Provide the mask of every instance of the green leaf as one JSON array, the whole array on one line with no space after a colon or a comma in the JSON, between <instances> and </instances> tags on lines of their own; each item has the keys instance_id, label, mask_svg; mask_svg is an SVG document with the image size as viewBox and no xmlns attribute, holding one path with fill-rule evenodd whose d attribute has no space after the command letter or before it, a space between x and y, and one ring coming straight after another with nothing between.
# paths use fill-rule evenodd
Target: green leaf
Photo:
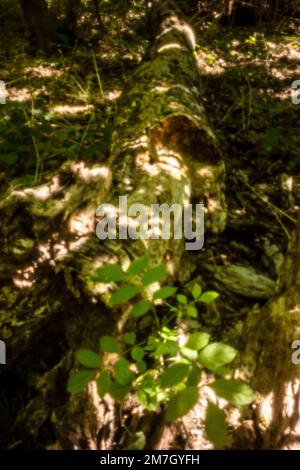
<instances>
[{"instance_id":1,"label":"green leaf","mask_svg":"<svg viewBox=\"0 0 300 470\"><path fill-rule=\"evenodd\" d=\"M115 363L114 367L115 377L117 382L122 385L126 385L132 381L134 375L132 371L130 369L130 365L129 361L124 358L121 358Z\"/></svg>"},{"instance_id":2,"label":"green leaf","mask_svg":"<svg viewBox=\"0 0 300 470\"><path fill-rule=\"evenodd\" d=\"M187 298L186 296L182 294L178 294L177 297L178 302L181 304L186 305L187 303Z\"/></svg>"},{"instance_id":3,"label":"green leaf","mask_svg":"<svg viewBox=\"0 0 300 470\"><path fill-rule=\"evenodd\" d=\"M195 332L190 334L185 346L186 347L190 349L195 350L197 351L202 349L208 344L210 337L209 333L203 332Z\"/></svg>"},{"instance_id":4,"label":"green leaf","mask_svg":"<svg viewBox=\"0 0 300 470\"><path fill-rule=\"evenodd\" d=\"M101 367L102 363L101 359L97 353L91 350L87 349L81 349L76 352L76 358L80 364L81 364L86 367L91 368L97 368Z\"/></svg>"},{"instance_id":5,"label":"green leaf","mask_svg":"<svg viewBox=\"0 0 300 470\"><path fill-rule=\"evenodd\" d=\"M168 355L175 356L178 350L178 344L172 341L166 341L166 342L159 344L157 348L153 354L154 357L157 357L165 355Z\"/></svg>"},{"instance_id":6,"label":"green leaf","mask_svg":"<svg viewBox=\"0 0 300 470\"><path fill-rule=\"evenodd\" d=\"M199 298L201 294L202 290L201 286L197 283L193 285L192 294L192 295L195 300Z\"/></svg>"},{"instance_id":7,"label":"green leaf","mask_svg":"<svg viewBox=\"0 0 300 470\"><path fill-rule=\"evenodd\" d=\"M232 377L233 371L231 368L224 366L219 368L218 368L214 370L214 372L215 374L228 379Z\"/></svg>"},{"instance_id":8,"label":"green leaf","mask_svg":"<svg viewBox=\"0 0 300 470\"><path fill-rule=\"evenodd\" d=\"M98 370L83 370L77 372L70 377L68 381L67 388L68 392L73 394L78 393L85 389L89 382L93 380L97 374Z\"/></svg>"},{"instance_id":9,"label":"green leaf","mask_svg":"<svg viewBox=\"0 0 300 470\"><path fill-rule=\"evenodd\" d=\"M189 364L179 363L172 365L165 370L161 375L160 380L160 384L162 388L169 388L174 386L183 381L188 375L190 371L190 367Z\"/></svg>"},{"instance_id":10,"label":"green leaf","mask_svg":"<svg viewBox=\"0 0 300 470\"><path fill-rule=\"evenodd\" d=\"M196 308L192 305L187 305L186 309L186 313L189 317L193 318L197 318L198 316L198 312Z\"/></svg>"},{"instance_id":11,"label":"green leaf","mask_svg":"<svg viewBox=\"0 0 300 470\"><path fill-rule=\"evenodd\" d=\"M145 448L146 444L146 440L145 435L142 431L139 431L135 433L130 435L130 436L127 443L126 450L142 450Z\"/></svg>"},{"instance_id":12,"label":"green leaf","mask_svg":"<svg viewBox=\"0 0 300 470\"><path fill-rule=\"evenodd\" d=\"M121 281L125 279L125 274L122 269L120 265L116 264L109 264L104 266L97 269L96 270L94 275L92 276L92 280L95 282L116 282Z\"/></svg>"},{"instance_id":13,"label":"green leaf","mask_svg":"<svg viewBox=\"0 0 300 470\"><path fill-rule=\"evenodd\" d=\"M120 351L120 346L118 342L114 337L110 336L102 336L100 339L100 347L102 351L112 353L119 353Z\"/></svg>"},{"instance_id":14,"label":"green leaf","mask_svg":"<svg viewBox=\"0 0 300 470\"><path fill-rule=\"evenodd\" d=\"M149 394L142 389L138 389L137 392L136 396L138 400L138 401L142 406L145 409L149 411L155 411L157 407L158 403L158 396L154 394Z\"/></svg>"},{"instance_id":15,"label":"green leaf","mask_svg":"<svg viewBox=\"0 0 300 470\"><path fill-rule=\"evenodd\" d=\"M138 362L139 361L141 361L144 356L144 350L143 348L139 346L136 346L132 349L131 354L132 359L133 359Z\"/></svg>"},{"instance_id":16,"label":"green leaf","mask_svg":"<svg viewBox=\"0 0 300 470\"><path fill-rule=\"evenodd\" d=\"M109 393L114 400L119 401L123 401L126 396L130 391L131 385L122 385L117 382L112 382L110 386Z\"/></svg>"},{"instance_id":17,"label":"green leaf","mask_svg":"<svg viewBox=\"0 0 300 470\"><path fill-rule=\"evenodd\" d=\"M283 134L281 130L279 129L273 128L269 128L271 129L268 129L265 135L263 142L264 147L266 147L268 149L272 149L272 148L277 146L282 140Z\"/></svg>"},{"instance_id":18,"label":"green leaf","mask_svg":"<svg viewBox=\"0 0 300 470\"><path fill-rule=\"evenodd\" d=\"M209 385L216 393L220 397L224 398L235 405L247 405L251 403L255 400L255 394L251 388L244 382L239 380L229 379L219 379Z\"/></svg>"},{"instance_id":19,"label":"green leaf","mask_svg":"<svg viewBox=\"0 0 300 470\"><path fill-rule=\"evenodd\" d=\"M110 304L113 305L117 305L122 304L127 302L136 296L139 292L139 288L135 286L124 286L115 291L111 296L110 300Z\"/></svg>"},{"instance_id":20,"label":"green leaf","mask_svg":"<svg viewBox=\"0 0 300 470\"><path fill-rule=\"evenodd\" d=\"M216 292L212 291L208 291L204 293L203 293L199 299L199 301L204 303L208 304L212 302L218 298L219 296L220 295Z\"/></svg>"},{"instance_id":21,"label":"green leaf","mask_svg":"<svg viewBox=\"0 0 300 470\"><path fill-rule=\"evenodd\" d=\"M172 295L174 295L177 290L177 287L169 286L164 286L166 287L162 287L155 292L154 291L153 299L161 299L163 300L169 298L167 297L172 297Z\"/></svg>"},{"instance_id":22,"label":"green leaf","mask_svg":"<svg viewBox=\"0 0 300 470\"><path fill-rule=\"evenodd\" d=\"M130 276L135 276L141 273L148 265L150 260L150 256L149 255L145 255L137 259L133 260L129 267L127 271L127 274Z\"/></svg>"},{"instance_id":23,"label":"green leaf","mask_svg":"<svg viewBox=\"0 0 300 470\"><path fill-rule=\"evenodd\" d=\"M206 411L205 428L206 433L208 438L212 443L216 449L222 449L226 446L228 432L227 428L226 417L225 412L213 403L209 403Z\"/></svg>"},{"instance_id":24,"label":"green leaf","mask_svg":"<svg viewBox=\"0 0 300 470\"><path fill-rule=\"evenodd\" d=\"M136 362L136 367L137 365L138 370L141 374L145 373L146 369L147 371L147 366L145 361L143 360L141 360Z\"/></svg>"},{"instance_id":25,"label":"green leaf","mask_svg":"<svg viewBox=\"0 0 300 470\"><path fill-rule=\"evenodd\" d=\"M234 348L225 344L216 342L210 344L203 349L199 354L198 359L201 364L205 367L210 370L215 371L220 368L227 364L231 363L236 356L237 352Z\"/></svg>"},{"instance_id":26,"label":"green leaf","mask_svg":"<svg viewBox=\"0 0 300 470\"><path fill-rule=\"evenodd\" d=\"M133 317L138 318L146 314L149 310L151 306L151 302L147 300L141 300L134 305L130 312L130 313Z\"/></svg>"},{"instance_id":27,"label":"green leaf","mask_svg":"<svg viewBox=\"0 0 300 470\"><path fill-rule=\"evenodd\" d=\"M166 278L167 274L167 270L165 265L159 265L155 267L146 272L143 276L141 280L142 284L145 286L149 285L153 283L161 281Z\"/></svg>"},{"instance_id":28,"label":"green leaf","mask_svg":"<svg viewBox=\"0 0 300 470\"><path fill-rule=\"evenodd\" d=\"M99 397L102 398L109 392L111 384L111 379L110 375L107 371L103 371L97 380L97 389Z\"/></svg>"},{"instance_id":29,"label":"green leaf","mask_svg":"<svg viewBox=\"0 0 300 470\"><path fill-rule=\"evenodd\" d=\"M151 394L155 394L156 392L156 382L153 376L149 373L147 373L144 377L141 383L140 388L141 389L146 393Z\"/></svg>"},{"instance_id":30,"label":"green leaf","mask_svg":"<svg viewBox=\"0 0 300 470\"><path fill-rule=\"evenodd\" d=\"M136 333L134 332L128 332L124 334L124 340L126 344L130 345L134 345L136 341Z\"/></svg>"},{"instance_id":31,"label":"green leaf","mask_svg":"<svg viewBox=\"0 0 300 470\"><path fill-rule=\"evenodd\" d=\"M190 373L187 380L187 386L190 387L194 387L198 385L201 379L201 369L198 367L194 365L193 365Z\"/></svg>"},{"instance_id":32,"label":"green leaf","mask_svg":"<svg viewBox=\"0 0 300 470\"><path fill-rule=\"evenodd\" d=\"M181 350L181 354L188 359L192 361L194 361L196 360L198 356L198 352L197 351L186 347L182 347Z\"/></svg>"},{"instance_id":33,"label":"green leaf","mask_svg":"<svg viewBox=\"0 0 300 470\"><path fill-rule=\"evenodd\" d=\"M186 387L185 389L179 392L172 397L167 407L166 412L165 418L167 422L171 422L176 420L187 414L197 403L199 398L199 393L197 387Z\"/></svg>"},{"instance_id":34,"label":"green leaf","mask_svg":"<svg viewBox=\"0 0 300 470\"><path fill-rule=\"evenodd\" d=\"M19 159L19 155L15 152L8 152L10 153L5 153L1 155L0 156L0 160L7 164L5 165L11 166L15 164L18 160Z\"/></svg>"},{"instance_id":35,"label":"green leaf","mask_svg":"<svg viewBox=\"0 0 300 470\"><path fill-rule=\"evenodd\" d=\"M159 289L154 293L153 298L154 299L161 299L163 300L168 298L172 296L176 293L177 289L176 287L170 286L166 286Z\"/></svg>"}]
</instances>

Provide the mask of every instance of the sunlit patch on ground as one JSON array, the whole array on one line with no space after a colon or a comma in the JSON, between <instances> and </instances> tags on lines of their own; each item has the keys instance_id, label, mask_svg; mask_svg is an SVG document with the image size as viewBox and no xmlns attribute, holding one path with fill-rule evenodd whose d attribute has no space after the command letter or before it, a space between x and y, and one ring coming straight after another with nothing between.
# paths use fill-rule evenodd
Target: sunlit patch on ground
<instances>
[{"instance_id":1,"label":"sunlit patch on ground","mask_svg":"<svg viewBox=\"0 0 300 470\"><path fill-rule=\"evenodd\" d=\"M66 116L80 114L86 113L89 112L94 109L94 105L68 105L65 104L61 105L56 105L52 108L49 110L59 115Z\"/></svg>"}]
</instances>

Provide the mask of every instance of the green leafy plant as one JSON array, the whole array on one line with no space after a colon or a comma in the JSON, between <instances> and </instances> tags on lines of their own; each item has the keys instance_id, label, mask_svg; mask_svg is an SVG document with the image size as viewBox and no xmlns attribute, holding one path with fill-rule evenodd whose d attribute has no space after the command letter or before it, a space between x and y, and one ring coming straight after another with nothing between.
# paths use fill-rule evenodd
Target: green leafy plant
<instances>
[{"instance_id":1,"label":"green leafy plant","mask_svg":"<svg viewBox=\"0 0 300 470\"><path fill-rule=\"evenodd\" d=\"M250 404L255 398L254 393L246 383L232 378L233 372L228 366L236 358L237 351L230 346L219 342L211 342L209 333L190 328L185 336L178 332L187 330L186 321L199 317L199 306L214 302L219 295L213 291L202 292L200 284L194 284L190 295L183 293L177 293L177 287L168 285L161 287L157 284L167 278L167 266L161 265L149 268L150 257L146 255L133 261L125 272L119 264L108 264L96 270L91 279L95 283L110 283L113 287L109 302L112 306L124 305L128 310L129 316L136 320L146 315L154 315L154 326L148 337L139 338L138 331L125 331L122 337L102 336L99 341L99 352L83 349L76 352L77 362L86 368L73 374L68 381L68 391L73 394L84 390L89 382L96 380L98 393L102 399L107 393L116 401L123 402L130 393L134 395L144 409L155 412L161 404L165 409L165 422L171 422L185 416L199 401L202 387L201 380L202 370L208 371L214 378L208 385L220 397L237 406ZM207 435L216 448L224 448L227 440L227 429L225 412L215 404L209 403L206 414L205 427ZM129 431L131 448L141 448L145 441L140 432L133 434ZM112 355L110 361L104 360L108 354ZM159 317L162 308L167 311Z\"/></svg>"}]
</instances>

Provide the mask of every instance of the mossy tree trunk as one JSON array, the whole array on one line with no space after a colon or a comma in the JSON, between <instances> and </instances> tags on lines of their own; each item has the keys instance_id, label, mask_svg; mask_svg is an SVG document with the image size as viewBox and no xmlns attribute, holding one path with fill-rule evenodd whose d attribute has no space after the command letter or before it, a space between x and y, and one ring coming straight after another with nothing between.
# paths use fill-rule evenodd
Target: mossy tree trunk
<instances>
[{"instance_id":1,"label":"mossy tree trunk","mask_svg":"<svg viewBox=\"0 0 300 470\"><path fill-rule=\"evenodd\" d=\"M246 417L246 425L238 431L238 446L254 448L273 449L295 449L299 448L300 418L300 366L292 360L292 356L295 351L292 347L293 342L300 339L300 215L299 213L297 226L289 245L285 262L278 283L276 295L267 303L263 309L253 312L249 317L245 325L244 338L246 345L242 358L242 376L249 381L257 392L257 400L250 413ZM251 431L249 433L249 423L252 419Z\"/></svg>"}]
</instances>

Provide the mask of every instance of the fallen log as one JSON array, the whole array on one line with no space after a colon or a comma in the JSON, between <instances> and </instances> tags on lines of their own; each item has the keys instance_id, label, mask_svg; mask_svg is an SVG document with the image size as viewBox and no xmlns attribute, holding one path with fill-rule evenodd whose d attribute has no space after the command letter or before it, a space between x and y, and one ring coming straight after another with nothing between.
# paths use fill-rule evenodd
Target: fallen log
<instances>
[{"instance_id":1,"label":"fallen log","mask_svg":"<svg viewBox=\"0 0 300 470\"><path fill-rule=\"evenodd\" d=\"M111 310L106 301L107 295L90 281L91 274L104 263L118 261L125 265L129 260L149 251L153 266L163 261L168 263L170 274L176 277L182 270L183 240L98 240L95 233L96 224L95 213L98 204L107 203L117 206L119 195L128 196L128 204L141 203L148 207L152 204L163 203L170 205L177 203L183 208L189 203L204 202L206 206L206 228L216 234L225 228L226 208L224 192L225 178L225 167L216 137L207 120L199 89L199 74L193 53L195 42L194 34L171 1L155 2L151 12L151 23L156 37L148 59L129 78L124 96L120 100L113 134L111 153L107 165L90 165L79 162L67 162L49 182L41 186L12 193L0 203L1 227L0 232L3 249L0 300L2 308L0 322L8 347L8 365L0 370L3 387L1 393L6 397L0 410L6 417L2 446L33 448L65 448L96 449L102 446L99 436L109 432L106 442L113 444L119 419L111 404L100 401L93 387L86 393L70 397L66 390L66 380L74 364L72 352L81 347L96 347L100 335L107 334L116 335L120 329L120 309Z\"/></svg>"}]
</instances>

